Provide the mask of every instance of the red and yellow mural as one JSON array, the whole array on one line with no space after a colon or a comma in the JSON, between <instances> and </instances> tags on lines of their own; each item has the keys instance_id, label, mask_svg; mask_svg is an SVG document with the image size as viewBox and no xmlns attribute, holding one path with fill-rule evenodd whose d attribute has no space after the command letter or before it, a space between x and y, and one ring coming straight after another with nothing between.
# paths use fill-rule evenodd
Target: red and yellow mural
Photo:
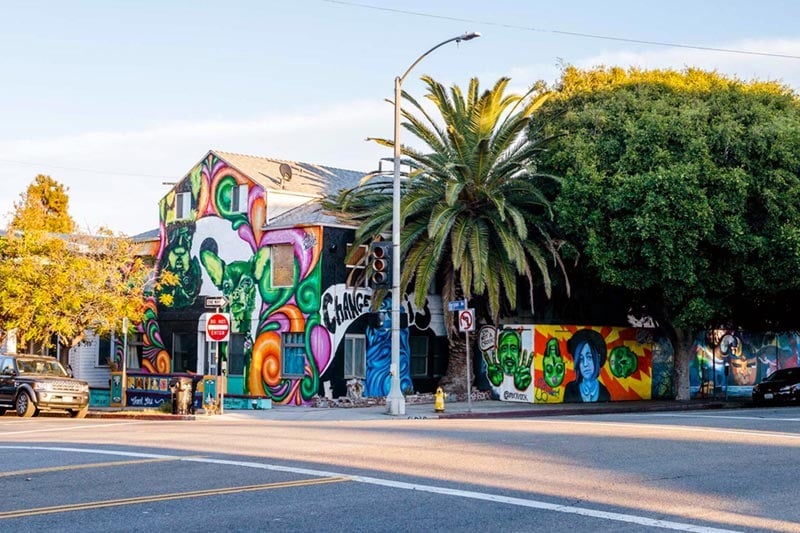
<instances>
[{"instance_id":1,"label":"red and yellow mural","mask_svg":"<svg viewBox=\"0 0 800 533\"><path fill-rule=\"evenodd\" d=\"M618 327L528 325L524 326L504 326L498 332L490 325L480 331L480 346L485 365L485 372L495 394L501 400L537 403L598 402L652 399L653 337L649 335L642 336L640 328Z\"/></svg>"}]
</instances>

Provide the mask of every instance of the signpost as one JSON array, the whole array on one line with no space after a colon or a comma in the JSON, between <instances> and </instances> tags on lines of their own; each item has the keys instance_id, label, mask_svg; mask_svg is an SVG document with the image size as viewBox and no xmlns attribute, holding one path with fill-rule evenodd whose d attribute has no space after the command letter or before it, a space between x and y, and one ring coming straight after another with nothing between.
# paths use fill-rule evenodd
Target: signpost
<instances>
[{"instance_id":1,"label":"signpost","mask_svg":"<svg viewBox=\"0 0 800 533\"><path fill-rule=\"evenodd\" d=\"M206 336L207 342L216 342L216 358L219 359L219 342L228 342L231 328L230 314L217 312L209 315L206 321ZM220 390L219 413L223 415L224 409L224 398L225 382L226 378L225 373L225 366L222 365L221 373L222 379ZM224 297L222 297L222 302L227 303ZM206 298L207 302L211 298Z\"/></svg>"},{"instance_id":2,"label":"signpost","mask_svg":"<svg viewBox=\"0 0 800 533\"><path fill-rule=\"evenodd\" d=\"M457 311L465 310L467 304L466 300L456 300L448 302L448 311L452 312Z\"/></svg>"},{"instance_id":3,"label":"signpost","mask_svg":"<svg viewBox=\"0 0 800 533\"><path fill-rule=\"evenodd\" d=\"M208 341L221 342L225 342L229 340L230 328L230 315L226 313L211 313L207 319L206 326L206 335Z\"/></svg>"},{"instance_id":4,"label":"signpost","mask_svg":"<svg viewBox=\"0 0 800 533\"><path fill-rule=\"evenodd\" d=\"M475 310L471 308L467 309L458 310L458 319L459 329L465 333L466 361L468 411L471 412L472 405L471 402L471 367L472 363L470 353L469 332L475 330ZM463 299L461 303L466 303ZM450 302L451 304L456 302Z\"/></svg>"},{"instance_id":5,"label":"signpost","mask_svg":"<svg viewBox=\"0 0 800 533\"><path fill-rule=\"evenodd\" d=\"M225 307L229 303L227 299L223 296L214 296L216 297L206 296L204 302L204 306L209 309L213 308L218 311L220 307Z\"/></svg>"}]
</instances>

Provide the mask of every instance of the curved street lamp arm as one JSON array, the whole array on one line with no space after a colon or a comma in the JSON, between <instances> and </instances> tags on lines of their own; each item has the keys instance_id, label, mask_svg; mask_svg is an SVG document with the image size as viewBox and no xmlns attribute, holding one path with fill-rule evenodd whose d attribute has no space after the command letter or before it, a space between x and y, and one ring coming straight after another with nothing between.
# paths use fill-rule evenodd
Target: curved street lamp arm
<instances>
[{"instance_id":1,"label":"curved street lamp arm","mask_svg":"<svg viewBox=\"0 0 800 533\"><path fill-rule=\"evenodd\" d=\"M418 64L429 54L440 47L451 42L456 42L467 41L481 36L480 32L468 32L459 36L448 39L434 46L419 57L405 72L399 79L401 84L414 67Z\"/></svg>"}]
</instances>

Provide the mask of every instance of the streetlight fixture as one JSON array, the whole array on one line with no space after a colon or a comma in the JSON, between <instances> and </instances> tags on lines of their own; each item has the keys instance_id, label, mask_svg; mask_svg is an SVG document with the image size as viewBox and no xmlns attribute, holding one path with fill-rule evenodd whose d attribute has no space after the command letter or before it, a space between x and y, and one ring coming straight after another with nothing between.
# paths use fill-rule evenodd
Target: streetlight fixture
<instances>
[{"instance_id":1,"label":"streetlight fixture","mask_svg":"<svg viewBox=\"0 0 800 533\"><path fill-rule=\"evenodd\" d=\"M401 89L402 83L414 67L433 51L448 43L466 41L479 37L481 33L475 32L468 32L459 36L448 39L436 45L424 53L413 62L403 75L395 78L394 87L394 153L392 241L393 249L391 319L391 380L390 391L387 397L387 413L396 416L405 414L405 399L401 387L399 364L400 356L400 279L401 274L400 259L400 162L401 152L399 139L401 118Z\"/></svg>"}]
</instances>

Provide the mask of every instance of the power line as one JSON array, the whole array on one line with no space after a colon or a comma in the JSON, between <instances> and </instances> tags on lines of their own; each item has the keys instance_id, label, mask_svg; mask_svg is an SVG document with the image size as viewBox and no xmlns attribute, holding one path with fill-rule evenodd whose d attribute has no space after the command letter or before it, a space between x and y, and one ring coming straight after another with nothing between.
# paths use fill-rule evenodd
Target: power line
<instances>
[{"instance_id":1,"label":"power line","mask_svg":"<svg viewBox=\"0 0 800 533\"><path fill-rule=\"evenodd\" d=\"M112 171L74 167L54 165L46 163L38 163L21 161L4 159L0 159L0 163L6 163L29 166L36 167L43 167L64 170L78 171L83 172L101 174L118 175L134 177L142 177L164 179L166 176L126 172L122 171Z\"/></svg>"},{"instance_id":2,"label":"power line","mask_svg":"<svg viewBox=\"0 0 800 533\"><path fill-rule=\"evenodd\" d=\"M511 24L492 22L420 12L391 8L356 2L352 2L341 0L321 0L329 3L408 15L476 24L543 33L549 33L569 36L657 46L700 50L726 53L790 59L800 59L800 56L795 55L712 47L646 40L587 33L541 28Z\"/></svg>"}]
</instances>

